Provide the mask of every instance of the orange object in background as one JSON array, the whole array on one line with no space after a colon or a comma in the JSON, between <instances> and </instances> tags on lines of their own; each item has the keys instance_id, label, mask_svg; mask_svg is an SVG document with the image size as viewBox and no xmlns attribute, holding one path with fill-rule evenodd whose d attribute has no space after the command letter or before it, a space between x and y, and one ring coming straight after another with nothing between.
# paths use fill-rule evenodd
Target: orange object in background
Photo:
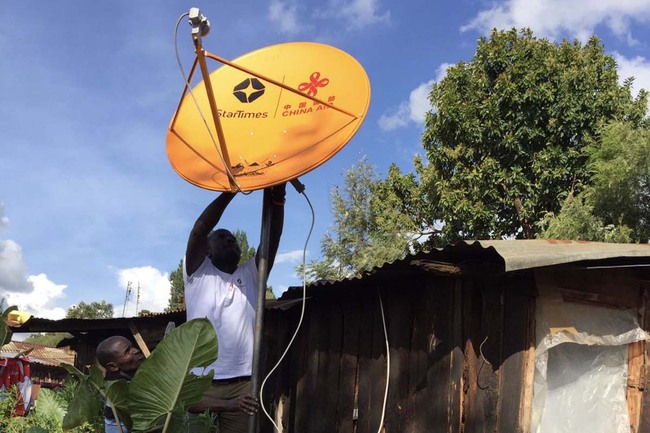
<instances>
[{"instance_id":1,"label":"orange object in background","mask_svg":"<svg viewBox=\"0 0 650 433\"><path fill-rule=\"evenodd\" d=\"M245 71L227 64L209 74L225 143L220 143L213 118L204 80L194 87L191 93L185 92L169 127L166 144L168 157L175 171L188 182L200 187L217 191L235 190L226 170L231 172L237 185L243 192L260 189L293 179L318 167L339 151L355 134L366 116L370 100L370 84L364 69L352 56L336 48L321 43L297 42L272 46L251 52L231 62ZM227 62L206 52L205 57Z\"/></svg>"}]
</instances>

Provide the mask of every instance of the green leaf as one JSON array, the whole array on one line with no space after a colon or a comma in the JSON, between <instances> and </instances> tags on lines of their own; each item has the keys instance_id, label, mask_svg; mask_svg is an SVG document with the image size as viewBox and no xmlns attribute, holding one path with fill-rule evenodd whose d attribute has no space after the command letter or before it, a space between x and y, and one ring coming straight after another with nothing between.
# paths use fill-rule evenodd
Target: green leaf
<instances>
[{"instance_id":1,"label":"green leaf","mask_svg":"<svg viewBox=\"0 0 650 433\"><path fill-rule=\"evenodd\" d=\"M12 337L13 333L10 328L8 324L8 316L10 312L17 310L17 306L9 306L2 314L2 324L0 324L0 347L11 342Z\"/></svg>"},{"instance_id":2,"label":"green leaf","mask_svg":"<svg viewBox=\"0 0 650 433\"><path fill-rule=\"evenodd\" d=\"M74 376L75 376L81 380L85 380L86 379L86 375L75 367L73 365L65 363L61 363L60 366L66 370L70 374Z\"/></svg>"},{"instance_id":3,"label":"green leaf","mask_svg":"<svg viewBox=\"0 0 650 433\"><path fill-rule=\"evenodd\" d=\"M88 381L81 381L76 391L74 398L69 404L67 413L64 418L62 423L64 431L70 430L83 425L91 420L101 411L100 402L98 395L94 393Z\"/></svg>"},{"instance_id":4,"label":"green leaf","mask_svg":"<svg viewBox=\"0 0 650 433\"><path fill-rule=\"evenodd\" d=\"M95 365L91 365L89 371L89 380L94 387L99 390L103 390L104 386L104 376L101 370Z\"/></svg>"},{"instance_id":5,"label":"green leaf","mask_svg":"<svg viewBox=\"0 0 650 433\"><path fill-rule=\"evenodd\" d=\"M33 426L27 429L25 433L49 433L49 431L48 430L41 427Z\"/></svg>"},{"instance_id":6,"label":"green leaf","mask_svg":"<svg viewBox=\"0 0 650 433\"><path fill-rule=\"evenodd\" d=\"M34 411L50 419L54 420L58 423L62 423L63 419L66 414L66 410L63 403L58 399L53 391L44 388L39 391L38 399L38 403Z\"/></svg>"},{"instance_id":7,"label":"green leaf","mask_svg":"<svg viewBox=\"0 0 650 433\"><path fill-rule=\"evenodd\" d=\"M167 431L177 433L212 433L214 430L214 416L207 412L200 414L191 414L186 411L175 412L169 425Z\"/></svg>"},{"instance_id":8,"label":"green leaf","mask_svg":"<svg viewBox=\"0 0 650 433\"><path fill-rule=\"evenodd\" d=\"M167 416L199 402L204 392L211 384L212 374L200 378L189 372L190 368L207 366L216 360L217 350L217 338L212 324L206 319L194 319L175 329L158 345L152 354L140 367L129 385L128 406L132 416L134 431L146 431L163 423Z\"/></svg>"},{"instance_id":9,"label":"green leaf","mask_svg":"<svg viewBox=\"0 0 650 433\"><path fill-rule=\"evenodd\" d=\"M109 381L105 382L106 394L106 400L115 408L118 413L118 416L121 422L126 425L128 430L131 430L132 420L131 422L131 417L128 411L128 391L129 393L128 383L124 380L119 380L115 381Z\"/></svg>"}]
</instances>

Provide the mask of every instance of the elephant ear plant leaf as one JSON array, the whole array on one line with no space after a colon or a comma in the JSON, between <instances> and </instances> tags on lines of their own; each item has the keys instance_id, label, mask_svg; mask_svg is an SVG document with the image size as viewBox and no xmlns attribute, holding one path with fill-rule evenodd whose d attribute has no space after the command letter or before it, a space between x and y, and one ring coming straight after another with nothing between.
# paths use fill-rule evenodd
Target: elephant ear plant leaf
<instances>
[{"instance_id":1,"label":"elephant ear plant leaf","mask_svg":"<svg viewBox=\"0 0 650 433\"><path fill-rule=\"evenodd\" d=\"M98 397L97 392L93 387L90 380L81 380L76 390L74 397L68 406L68 410L63 420L62 426L64 431L67 431L91 421L102 409L101 401Z\"/></svg>"},{"instance_id":2,"label":"elephant ear plant leaf","mask_svg":"<svg viewBox=\"0 0 650 433\"><path fill-rule=\"evenodd\" d=\"M57 424L61 424L66 414L66 409L63 402L57 398L55 392L46 388L40 390L38 397L38 404L35 409L35 411L49 419L54 420Z\"/></svg>"},{"instance_id":3,"label":"elephant ear plant leaf","mask_svg":"<svg viewBox=\"0 0 650 433\"><path fill-rule=\"evenodd\" d=\"M216 359L218 347L216 334L213 327L207 319L194 319L175 329L160 342L149 358L143 362L130 382L123 380L112 381L104 380L97 367L91 366L88 376L69 364L61 364L70 374L77 377L86 387L83 392L83 397L75 398L70 404L64 425L68 428L80 426L93 409L92 404L82 400L93 400L94 404L99 404L104 398L114 408L119 420L132 432L146 432L164 425L163 432L177 433L193 430L194 419L186 414L186 408L199 402L203 394L211 384L213 373L200 378L189 371L195 367L206 367Z\"/></svg>"},{"instance_id":4,"label":"elephant ear plant leaf","mask_svg":"<svg viewBox=\"0 0 650 433\"><path fill-rule=\"evenodd\" d=\"M126 426L128 431L131 431L132 427L132 422L130 414L127 407L128 395L128 382L122 379L121 380L111 381L105 381L105 395L106 401L110 402L115 418L120 420L122 424Z\"/></svg>"},{"instance_id":5,"label":"elephant ear plant leaf","mask_svg":"<svg viewBox=\"0 0 650 433\"><path fill-rule=\"evenodd\" d=\"M102 396L105 395L103 375L99 368L93 365L90 367L88 376L70 364L62 363L61 366L67 370L70 375L75 377L79 380L79 384L75 393L74 397L70 402L62 424L65 431L79 427L90 421L102 409L103 401Z\"/></svg>"},{"instance_id":6,"label":"elephant ear plant leaf","mask_svg":"<svg viewBox=\"0 0 650 433\"><path fill-rule=\"evenodd\" d=\"M167 431L172 418L178 419L183 417L187 407L199 402L203 394L211 384L213 374L199 377L189 371L195 367L206 367L216 359L217 351L217 338L213 327L207 319L194 319L173 330L156 348L150 357L139 368L129 385L128 406L132 418L134 431L146 431L164 425L163 432Z\"/></svg>"},{"instance_id":7,"label":"elephant ear plant leaf","mask_svg":"<svg viewBox=\"0 0 650 433\"><path fill-rule=\"evenodd\" d=\"M0 347L11 342L13 332L11 330L8 324L8 317L10 312L17 310L17 306L11 306L6 309L2 314L0 322Z\"/></svg>"}]
</instances>

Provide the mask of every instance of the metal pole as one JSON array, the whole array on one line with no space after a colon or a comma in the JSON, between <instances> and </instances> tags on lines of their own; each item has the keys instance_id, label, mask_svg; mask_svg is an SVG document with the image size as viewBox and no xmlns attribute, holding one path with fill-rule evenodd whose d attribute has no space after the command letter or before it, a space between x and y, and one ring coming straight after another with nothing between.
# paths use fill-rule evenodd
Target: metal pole
<instances>
[{"instance_id":1,"label":"metal pole","mask_svg":"<svg viewBox=\"0 0 650 433\"><path fill-rule=\"evenodd\" d=\"M259 250L258 277L258 291L256 313L253 360L251 380L251 393L256 396L259 395L261 384L261 346L263 335L265 300L268 272L268 259L272 208L271 203L271 194L269 189L265 189L263 199L262 222ZM248 433L257 433L259 425L258 418L258 413L250 418L249 428Z\"/></svg>"},{"instance_id":2,"label":"metal pole","mask_svg":"<svg viewBox=\"0 0 650 433\"><path fill-rule=\"evenodd\" d=\"M213 88L211 83L210 74L205 59L205 51L202 46L201 41L201 37L198 35L193 35L194 39L196 56L203 79L207 97L213 119L216 132L221 152L225 165L224 170L228 173L231 168L231 164L226 143L224 132L221 124L217 106L215 101ZM228 176L232 192L237 191L237 186L232 176Z\"/></svg>"}]
</instances>

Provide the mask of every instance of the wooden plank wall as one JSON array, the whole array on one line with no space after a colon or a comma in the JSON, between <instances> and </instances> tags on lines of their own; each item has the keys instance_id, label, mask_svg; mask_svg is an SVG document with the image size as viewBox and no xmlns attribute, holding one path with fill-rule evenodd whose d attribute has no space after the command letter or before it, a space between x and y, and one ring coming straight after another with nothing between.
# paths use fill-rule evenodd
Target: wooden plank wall
<instances>
[{"instance_id":1,"label":"wooden plank wall","mask_svg":"<svg viewBox=\"0 0 650 433\"><path fill-rule=\"evenodd\" d=\"M264 391L266 406L281 423L283 432L309 433L330 432L373 433L379 431L386 381L386 347L378 294L382 296L390 349L390 382L382 432L389 433L436 433L511 432L526 431L525 423L518 418L522 405L519 396L519 382L528 367L530 328L521 324L530 322L532 296L528 286L522 291L521 284L531 285L531 280L512 280L506 288L500 279L443 277L427 274L407 278L384 278L380 283L334 286L328 291L321 291L308 300L302 329L287 357L267 382ZM300 311L298 306L286 311L269 311L266 316L265 348L264 359L268 370L275 364L296 326ZM268 420L260 419L262 433L275 431ZM482 348L483 358L478 347L487 334L488 338Z\"/></svg>"},{"instance_id":2,"label":"wooden plank wall","mask_svg":"<svg viewBox=\"0 0 650 433\"><path fill-rule=\"evenodd\" d=\"M632 420L632 433L650 433L650 397L648 394L648 374L650 374L648 363L650 359L650 343L646 341L640 343L644 354L644 365L641 366L638 373L639 381L637 388L643 393L640 405L639 412ZM641 292L643 301L643 308L640 312L641 323L644 330L650 332L650 273L646 272L642 276ZM634 427L637 428L635 432Z\"/></svg>"},{"instance_id":3,"label":"wooden plank wall","mask_svg":"<svg viewBox=\"0 0 650 433\"><path fill-rule=\"evenodd\" d=\"M463 280L464 301L465 361L463 377L464 388L463 405L464 433L505 432L529 432L534 366L534 310L535 286L532 273L520 273L506 276L494 276L484 275L480 278L471 275Z\"/></svg>"}]
</instances>

